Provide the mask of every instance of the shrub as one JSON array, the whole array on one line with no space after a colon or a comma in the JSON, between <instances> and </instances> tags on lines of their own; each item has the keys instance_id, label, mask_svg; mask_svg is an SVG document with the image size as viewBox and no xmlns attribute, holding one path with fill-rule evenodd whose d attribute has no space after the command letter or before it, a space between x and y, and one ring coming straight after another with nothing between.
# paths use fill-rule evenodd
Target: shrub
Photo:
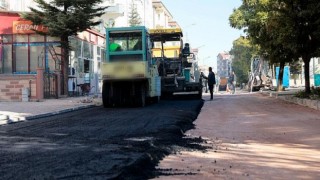
<instances>
[{"instance_id":1,"label":"shrub","mask_svg":"<svg viewBox=\"0 0 320 180\"><path fill-rule=\"evenodd\" d=\"M300 98L311 99L315 100L318 99L319 101L320 97L320 87L313 87L311 88L311 92L312 93L308 94L303 90L298 92L293 96Z\"/></svg>"}]
</instances>

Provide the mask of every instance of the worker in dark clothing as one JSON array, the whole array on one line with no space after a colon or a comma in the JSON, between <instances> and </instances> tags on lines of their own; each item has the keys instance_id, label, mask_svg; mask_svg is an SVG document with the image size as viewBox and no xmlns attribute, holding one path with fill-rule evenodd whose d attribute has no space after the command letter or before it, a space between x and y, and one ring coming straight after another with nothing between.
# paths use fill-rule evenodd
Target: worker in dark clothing
<instances>
[{"instance_id":1,"label":"worker in dark clothing","mask_svg":"<svg viewBox=\"0 0 320 180\"><path fill-rule=\"evenodd\" d=\"M183 49L182 50L182 56L185 57L189 56L190 54L190 48L189 43L185 43L185 45Z\"/></svg>"},{"instance_id":2,"label":"worker in dark clothing","mask_svg":"<svg viewBox=\"0 0 320 180\"><path fill-rule=\"evenodd\" d=\"M204 76L202 77L208 80L208 83L210 95L210 100L214 99L213 98L213 90L214 86L216 83L215 79L215 75L213 71L212 72L212 67L209 67L209 72L208 77Z\"/></svg>"}]
</instances>

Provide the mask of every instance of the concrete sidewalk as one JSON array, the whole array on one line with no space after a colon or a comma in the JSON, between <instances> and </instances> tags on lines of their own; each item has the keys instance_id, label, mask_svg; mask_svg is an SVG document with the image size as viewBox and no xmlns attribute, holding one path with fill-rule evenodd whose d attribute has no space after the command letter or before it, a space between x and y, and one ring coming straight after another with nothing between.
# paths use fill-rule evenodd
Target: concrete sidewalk
<instances>
[{"instance_id":1,"label":"concrete sidewalk","mask_svg":"<svg viewBox=\"0 0 320 180\"><path fill-rule=\"evenodd\" d=\"M100 103L96 101L100 98L95 99L88 97L68 97L70 98L50 99L46 99L40 102L0 102L0 125L12 123L29 120L39 118L45 117L53 115L72 111L87 108L100 104Z\"/></svg>"}]
</instances>

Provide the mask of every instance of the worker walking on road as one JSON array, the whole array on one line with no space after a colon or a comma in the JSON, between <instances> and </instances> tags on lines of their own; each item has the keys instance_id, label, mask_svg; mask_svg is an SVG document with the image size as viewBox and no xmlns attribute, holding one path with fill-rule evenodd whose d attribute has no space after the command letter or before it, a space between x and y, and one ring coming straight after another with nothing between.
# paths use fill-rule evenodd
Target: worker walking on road
<instances>
[{"instance_id":1,"label":"worker walking on road","mask_svg":"<svg viewBox=\"0 0 320 180\"><path fill-rule=\"evenodd\" d=\"M236 88L236 77L234 72L233 70L230 74L228 81L227 91L231 93L231 94L235 94Z\"/></svg>"},{"instance_id":2,"label":"worker walking on road","mask_svg":"<svg viewBox=\"0 0 320 180\"><path fill-rule=\"evenodd\" d=\"M209 72L208 77L204 76L202 77L208 80L208 85L210 93L210 100L214 99L213 98L213 89L216 83L215 79L215 75L213 71L212 72L212 67L209 67Z\"/></svg>"},{"instance_id":3,"label":"worker walking on road","mask_svg":"<svg viewBox=\"0 0 320 180\"><path fill-rule=\"evenodd\" d=\"M219 86L220 82L220 78L216 73L215 79L216 83L215 88L215 93L219 93Z\"/></svg>"}]
</instances>

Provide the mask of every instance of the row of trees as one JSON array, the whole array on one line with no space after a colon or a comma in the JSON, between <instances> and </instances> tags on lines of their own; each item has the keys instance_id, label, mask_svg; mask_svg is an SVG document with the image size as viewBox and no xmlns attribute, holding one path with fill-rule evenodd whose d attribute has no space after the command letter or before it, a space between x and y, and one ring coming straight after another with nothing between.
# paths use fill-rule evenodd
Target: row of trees
<instances>
[{"instance_id":1,"label":"row of trees","mask_svg":"<svg viewBox=\"0 0 320 180\"><path fill-rule=\"evenodd\" d=\"M305 82L305 89L306 93L310 93L310 84L309 65L311 57L318 57L320 52L320 2L317 0L243 0L242 5L231 14L229 18L230 25L234 28L243 29L247 35L246 39L252 44L251 49L253 54L256 53L266 59L270 59L270 63L280 63L280 70L279 77L282 77L285 63L291 63L299 61L299 57L304 61ZM280 78L278 82L282 85L282 79ZM235 55L238 52L231 52ZM283 88L278 86L278 90Z\"/></svg>"}]
</instances>

